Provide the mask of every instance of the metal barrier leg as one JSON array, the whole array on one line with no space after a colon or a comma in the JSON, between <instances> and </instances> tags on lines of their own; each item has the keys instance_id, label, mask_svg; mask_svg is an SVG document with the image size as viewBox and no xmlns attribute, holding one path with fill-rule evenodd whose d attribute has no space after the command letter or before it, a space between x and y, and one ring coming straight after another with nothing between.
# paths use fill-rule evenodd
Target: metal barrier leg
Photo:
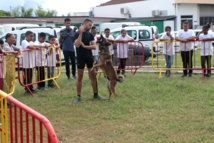
<instances>
[{"instance_id":1,"label":"metal barrier leg","mask_svg":"<svg viewBox=\"0 0 214 143\"><path fill-rule=\"evenodd\" d=\"M160 69L159 74L159 78L162 78L162 69Z\"/></svg>"},{"instance_id":2,"label":"metal barrier leg","mask_svg":"<svg viewBox=\"0 0 214 143\"><path fill-rule=\"evenodd\" d=\"M28 86L25 86L26 90L27 88L26 92L28 92L33 96L34 96L31 90L30 90Z\"/></svg>"},{"instance_id":3,"label":"metal barrier leg","mask_svg":"<svg viewBox=\"0 0 214 143\"><path fill-rule=\"evenodd\" d=\"M97 80L98 82L100 80L102 72L98 71Z\"/></svg>"},{"instance_id":4,"label":"metal barrier leg","mask_svg":"<svg viewBox=\"0 0 214 143\"><path fill-rule=\"evenodd\" d=\"M56 83L56 79L53 79L54 84L56 85L59 90L60 88L57 82Z\"/></svg>"}]
</instances>

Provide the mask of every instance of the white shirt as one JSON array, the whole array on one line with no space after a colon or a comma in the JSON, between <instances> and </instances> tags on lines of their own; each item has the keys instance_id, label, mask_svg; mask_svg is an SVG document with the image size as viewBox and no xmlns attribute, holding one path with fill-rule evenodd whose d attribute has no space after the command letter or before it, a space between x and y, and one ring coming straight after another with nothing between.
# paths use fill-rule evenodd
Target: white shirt
<instances>
[{"instance_id":1,"label":"white shirt","mask_svg":"<svg viewBox=\"0 0 214 143\"><path fill-rule=\"evenodd\" d=\"M128 43L117 43L117 52L118 58L127 58L128 56ZM117 40L128 40L133 39L128 35L127 35L124 37L121 36L123 35L119 35L116 39Z\"/></svg>"},{"instance_id":2,"label":"white shirt","mask_svg":"<svg viewBox=\"0 0 214 143\"><path fill-rule=\"evenodd\" d=\"M185 39L195 36L194 31L193 30L183 31L185 30L180 30L178 33L178 37L182 39ZM181 42L181 51L188 51L192 50L194 45L193 46L193 42Z\"/></svg>"},{"instance_id":3,"label":"white shirt","mask_svg":"<svg viewBox=\"0 0 214 143\"><path fill-rule=\"evenodd\" d=\"M203 42L202 40L201 45L201 56L204 56L213 55L213 50L212 41L205 41ZM209 33L205 35L202 33L201 35L200 33L199 40L201 40L209 38L214 38L213 34L209 34Z\"/></svg>"},{"instance_id":4,"label":"white shirt","mask_svg":"<svg viewBox=\"0 0 214 143\"><path fill-rule=\"evenodd\" d=\"M109 46L109 50L111 56L112 55L114 54L113 43ZM108 36L110 37L106 37L106 35L103 35L103 37L110 40L114 40L114 37L111 35Z\"/></svg>"},{"instance_id":5,"label":"white shirt","mask_svg":"<svg viewBox=\"0 0 214 143\"><path fill-rule=\"evenodd\" d=\"M50 46L47 51L47 65L49 67L55 67L56 65L56 53L57 55L56 47L53 45L49 45L51 44L47 45ZM48 53L51 52L50 56Z\"/></svg>"},{"instance_id":6,"label":"white shirt","mask_svg":"<svg viewBox=\"0 0 214 143\"><path fill-rule=\"evenodd\" d=\"M22 63L23 63L22 67L25 68L33 68L35 67L36 59L35 61L36 54L36 50L33 50L29 51L25 51L23 52L23 56ZM22 43L22 50L26 50L29 48L26 48L30 45L34 45L34 43L32 41L28 42L27 40L23 40Z\"/></svg>"},{"instance_id":7,"label":"white shirt","mask_svg":"<svg viewBox=\"0 0 214 143\"><path fill-rule=\"evenodd\" d=\"M3 49L2 50L6 52L12 52L20 50L18 49L20 48L18 48L14 45L12 44L10 47L9 45L6 41L3 46Z\"/></svg>"},{"instance_id":8,"label":"white shirt","mask_svg":"<svg viewBox=\"0 0 214 143\"><path fill-rule=\"evenodd\" d=\"M98 44L96 44L96 48L97 49L93 50L92 51L93 56L97 56L98 54L99 49ZM97 35L94 36L94 41L97 42Z\"/></svg>"},{"instance_id":9,"label":"white shirt","mask_svg":"<svg viewBox=\"0 0 214 143\"><path fill-rule=\"evenodd\" d=\"M210 31L209 29L208 34L212 34L214 37L214 33L211 29Z\"/></svg>"},{"instance_id":10,"label":"white shirt","mask_svg":"<svg viewBox=\"0 0 214 143\"><path fill-rule=\"evenodd\" d=\"M175 54L174 43L175 42L164 42L163 51L164 54L169 55L174 55ZM161 38L161 39L170 40L171 40L170 36L169 36L165 33L164 33ZM173 35L172 32L171 35Z\"/></svg>"},{"instance_id":11,"label":"white shirt","mask_svg":"<svg viewBox=\"0 0 214 143\"><path fill-rule=\"evenodd\" d=\"M43 48L39 50L36 50L36 65L37 67L46 66L46 54L47 52L45 48ZM38 41L34 42L34 45L39 46L43 46L44 47L48 45L49 44L45 42L43 43L42 43Z\"/></svg>"}]
</instances>

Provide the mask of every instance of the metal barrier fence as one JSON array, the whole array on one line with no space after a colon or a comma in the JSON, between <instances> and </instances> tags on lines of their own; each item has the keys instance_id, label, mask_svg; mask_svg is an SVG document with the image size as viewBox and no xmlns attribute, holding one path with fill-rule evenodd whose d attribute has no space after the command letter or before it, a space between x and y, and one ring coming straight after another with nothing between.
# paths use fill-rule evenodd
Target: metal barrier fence
<instances>
[{"instance_id":1,"label":"metal barrier fence","mask_svg":"<svg viewBox=\"0 0 214 143\"><path fill-rule=\"evenodd\" d=\"M1 90L7 93L8 94L12 94L14 92L15 88L15 82L16 78L14 77L16 77L15 72L15 55L13 54L7 53L7 55L5 55L1 54L0 57L0 90Z\"/></svg>"},{"instance_id":2,"label":"metal barrier fence","mask_svg":"<svg viewBox=\"0 0 214 143\"><path fill-rule=\"evenodd\" d=\"M10 96L4 92L0 90L0 98L5 100L1 100L0 107L0 118L1 116L0 123L0 143L14 143L12 142L18 143L18 142L22 143L26 142L27 143L33 142L34 143L58 143L58 140L55 132L51 124L47 118L32 109ZM10 102L10 107L8 108L7 102Z\"/></svg>"},{"instance_id":3,"label":"metal barrier fence","mask_svg":"<svg viewBox=\"0 0 214 143\"><path fill-rule=\"evenodd\" d=\"M143 44L139 41L133 41L135 42L131 42L125 43L117 42L113 43L113 47L114 53L112 56L112 62L115 69L118 72L122 71L122 73L126 71L127 70L131 71L132 75L135 75L136 71L141 68L144 64L144 58L145 60L144 53L144 48ZM100 74L98 75L98 79L100 78ZM101 73L103 72L101 71L98 72Z\"/></svg>"},{"instance_id":4,"label":"metal barrier fence","mask_svg":"<svg viewBox=\"0 0 214 143\"><path fill-rule=\"evenodd\" d=\"M181 42L174 40L172 41L154 41L152 45L154 47L158 47L162 51L158 53L156 53L156 58L152 58L152 68L155 70L159 70L159 76L161 79L163 70L170 71L170 70L183 71L186 73L190 72L191 74L192 70L195 70L202 71L202 78L208 69L208 71L211 75L211 70L214 70L214 59L212 58L213 52L213 48L212 41L200 41L198 40L185 42ZM207 67L205 66L205 62L207 62ZM153 56L154 52L152 52ZM207 56L210 55L212 56Z\"/></svg>"},{"instance_id":5,"label":"metal barrier fence","mask_svg":"<svg viewBox=\"0 0 214 143\"><path fill-rule=\"evenodd\" d=\"M18 79L20 84L32 95L33 95L32 89L34 84L38 84L38 87L45 87L45 82L47 81L49 87L53 87L55 85L59 88L60 88L56 81L56 80L60 75L62 70L61 65L61 51L58 47L52 46L47 49L44 48L35 50L26 50L22 51L23 55L22 59L18 59Z\"/></svg>"}]
</instances>

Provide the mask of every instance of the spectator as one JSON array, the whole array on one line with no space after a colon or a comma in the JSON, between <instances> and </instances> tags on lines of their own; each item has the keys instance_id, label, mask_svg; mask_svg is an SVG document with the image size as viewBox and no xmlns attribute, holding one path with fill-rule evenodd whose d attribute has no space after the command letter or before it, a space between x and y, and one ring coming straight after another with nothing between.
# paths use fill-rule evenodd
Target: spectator
<instances>
[{"instance_id":1,"label":"spectator","mask_svg":"<svg viewBox=\"0 0 214 143\"><path fill-rule=\"evenodd\" d=\"M119 63L117 74L120 74L121 69L122 71L122 75L125 76L126 76L125 73L126 60L128 56L128 42L133 42L134 40L133 38L128 35L127 34L125 29L123 29L122 28L121 33L116 39L117 44L118 42L117 47L117 51L118 57L120 61L120 65Z\"/></svg>"},{"instance_id":2,"label":"spectator","mask_svg":"<svg viewBox=\"0 0 214 143\"><path fill-rule=\"evenodd\" d=\"M94 61L93 59L92 50L95 49L96 49L96 44L94 40L94 36L89 32L91 30L93 22L89 19L85 19L83 23L83 26L80 27L78 32L75 35L75 44L77 52L77 64L78 70L77 87L77 99L73 102L77 103L81 101L82 81L85 65L87 65L88 71L89 72L90 72L91 83L94 93L94 98L97 99L103 99L102 97L98 95L97 82L97 81L94 70L92 72L91 70Z\"/></svg>"},{"instance_id":3,"label":"spectator","mask_svg":"<svg viewBox=\"0 0 214 143\"><path fill-rule=\"evenodd\" d=\"M206 77L210 77L211 75L211 60L213 53L213 48L211 40L214 40L214 38L213 34L208 32L209 28L206 24L204 27L203 25L203 29L201 33L200 31L200 35L199 33L196 39L198 40L202 40L201 45L202 46L201 49L201 65L204 70L205 68L204 72ZM205 64L207 61L207 69L209 70L206 70L206 64Z\"/></svg>"},{"instance_id":4,"label":"spectator","mask_svg":"<svg viewBox=\"0 0 214 143\"><path fill-rule=\"evenodd\" d=\"M99 49L97 43L96 45L96 49L92 50L93 58L94 56L94 63L98 63L98 53ZM94 41L97 42L97 34L96 27L92 27L91 32L91 33L94 37ZM98 67L97 66L96 71L98 71Z\"/></svg>"},{"instance_id":5,"label":"spectator","mask_svg":"<svg viewBox=\"0 0 214 143\"><path fill-rule=\"evenodd\" d=\"M22 52L20 48L17 48L14 44L15 40L15 36L13 34L9 33L7 33L5 37L6 38L6 42L4 44L3 48L3 52L6 52L4 53L9 52L13 52L17 51L18 52L17 57L18 58L20 58L22 56Z\"/></svg>"},{"instance_id":6,"label":"spectator","mask_svg":"<svg viewBox=\"0 0 214 143\"><path fill-rule=\"evenodd\" d=\"M113 44L115 41L113 36L111 35L110 34L110 29L108 28L107 27L104 31L104 38L105 38L110 42L112 42L112 45L109 46L109 51L112 58L112 62L113 62L114 54Z\"/></svg>"},{"instance_id":7,"label":"spectator","mask_svg":"<svg viewBox=\"0 0 214 143\"><path fill-rule=\"evenodd\" d=\"M50 34L49 39L50 46L47 52L47 60L48 74L48 78L53 78L54 76L54 71L56 64L56 54L59 48L60 47L55 47L54 42L55 44L55 38L52 34L51 36ZM48 87L50 88L54 87L53 80L48 80Z\"/></svg>"},{"instance_id":8,"label":"spectator","mask_svg":"<svg viewBox=\"0 0 214 143\"><path fill-rule=\"evenodd\" d=\"M173 41L171 42L165 42L164 45L163 53L164 53L166 64L166 68L169 68L166 71L166 76L169 77L171 73L170 70L171 66L173 63L174 56L175 52L173 44ZM165 28L165 32L162 36L160 40L161 41L168 40L174 40L174 39L171 32L171 28L170 26L166 26Z\"/></svg>"},{"instance_id":9,"label":"spectator","mask_svg":"<svg viewBox=\"0 0 214 143\"><path fill-rule=\"evenodd\" d=\"M41 81L45 80L45 74L46 58L46 49L44 48L48 48L48 43L45 42L46 36L46 34L42 32L43 33L39 33L39 37L38 42L37 40L34 44L40 48L40 49L36 51L36 63L37 77L37 81ZM45 86L45 82L40 82L36 85L38 85L37 89L40 90L46 90Z\"/></svg>"},{"instance_id":10,"label":"spectator","mask_svg":"<svg viewBox=\"0 0 214 143\"><path fill-rule=\"evenodd\" d=\"M184 22L183 25L183 30L180 30L177 35L176 40L181 42L181 54L184 71L183 69L183 75L180 77L187 77L188 71L187 73L187 68L191 68L189 70L189 77L192 77L193 69L192 71L193 64L192 66L193 61L192 63L193 49L193 45L191 41L195 40L195 35L193 31L194 30L189 30L189 24L188 22Z\"/></svg>"},{"instance_id":11,"label":"spectator","mask_svg":"<svg viewBox=\"0 0 214 143\"><path fill-rule=\"evenodd\" d=\"M23 79L24 85L27 85L32 83L33 73L33 69L35 66L35 53L34 49L38 48L35 46L33 41L32 41L34 37L34 35L32 31L28 31L25 33L26 39L22 41L22 51L24 50L28 50L23 52L23 66L22 64L24 75L25 75ZM31 92L35 92L35 90L34 90L32 85L29 85L28 87ZM27 88L25 87L26 92L29 92Z\"/></svg>"},{"instance_id":12,"label":"spectator","mask_svg":"<svg viewBox=\"0 0 214 143\"><path fill-rule=\"evenodd\" d=\"M73 42L74 38L75 31L70 28L71 22L72 21L68 18L67 17L64 21L64 23L66 27L66 28L61 30L60 33L60 40L59 38L60 43L62 46L62 48L65 60L66 70L66 74L69 81L70 79L70 59L71 61L72 67L72 71L73 79L76 79L76 67L75 58L74 41Z\"/></svg>"}]
</instances>

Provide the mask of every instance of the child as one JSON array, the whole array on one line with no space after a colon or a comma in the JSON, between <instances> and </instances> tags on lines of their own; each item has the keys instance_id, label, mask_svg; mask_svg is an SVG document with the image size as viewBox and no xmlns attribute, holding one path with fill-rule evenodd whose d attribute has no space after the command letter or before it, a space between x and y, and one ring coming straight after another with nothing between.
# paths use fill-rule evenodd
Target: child
<instances>
[{"instance_id":1,"label":"child","mask_svg":"<svg viewBox=\"0 0 214 143\"><path fill-rule=\"evenodd\" d=\"M37 76L37 80L39 81L43 81L45 78L45 73L46 57L46 49L44 48L47 48L48 43L45 42L46 36L46 34L44 33L39 33L39 38L38 40L40 41L36 41L34 44L40 48L40 49L36 51L36 62ZM42 82L38 83L38 85L37 89L40 90L46 90L45 87L45 82Z\"/></svg>"},{"instance_id":2,"label":"child","mask_svg":"<svg viewBox=\"0 0 214 143\"><path fill-rule=\"evenodd\" d=\"M36 49L36 45L35 47L33 42L34 41L32 41L34 37L34 33L32 31L28 31L25 33L26 39L22 41L22 50L33 50L31 51L27 51L23 52L23 60L22 58L23 66L22 64L24 74L25 76L25 78L23 78L24 85L26 85L32 83L33 73L33 69L35 66L35 51L32 49ZM32 85L28 86L30 91L33 92L35 92L35 90L34 90ZM29 92L27 88L25 87L26 92Z\"/></svg>"},{"instance_id":3,"label":"child","mask_svg":"<svg viewBox=\"0 0 214 143\"><path fill-rule=\"evenodd\" d=\"M3 55L0 55L0 90L3 90L3 86L4 82L3 83L4 73L4 68L3 59L4 61ZM1 38L0 41L0 54L3 54L2 50L4 43L4 42Z\"/></svg>"},{"instance_id":4,"label":"child","mask_svg":"<svg viewBox=\"0 0 214 143\"><path fill-rule=\"evenodd\" d=\"M48 78L50 78L54 77L54 69L56 65L56 52L57 52L59 47L56 47L54 46L55 38L53 35L50 35L49 38L50 47L49 48L47 51L47 60L48 74ZM54 86L53 81L54 80L48 80L48 87L51 88Z\"/></svg>"},{"instance_id":5,"label":"child","mask_svg":"<svg viewBox=\"0 0 214 143\"><path fill-rule=\"evenodd\" d=\"M124 29L121 30L121 35L119 35L116 39L117 44L118 42L117 47L117 51L118 57L120 61L120 63L118 69L117 74L120 74L120 70L122 69L122 73L125 78L125 72L126 60L128 56L128 42L133 42L134 40L134 39L127 35L126 34L126 30Z\"/></svg>"},{"instance_id":6,"label":"child","mask_svg":"<svg viewBox=\"0 0 214 143\"><path fill-rule=\"evenodd\" d=\"M213 53L213 48L211 40L214 40L213 34L209 33L208 30L209 28L205 25L204 27L203 25L203 30L197 35L196 39L198 40L202 40L201 45L201 65L203 69L207 68L206 67L205 62L207 62L207 66L208 70L204 70L204 71L206 77L210 77L211 75L211 69L210 71L211 65L211 60Z\"/></svg>"},{"instance_id":7,"label":"child","mask_svg":"<svg viewBox=\"0 0 214 143\"><path fill-rule=\"evenodd\" d=\"M3 49L2 51L4 43L4 42L1 38L0 40L0 54L3 54ZM4 62L3 61L2 57L1 59L0 57L0 63Z\"/></svg>"},{"instance_id":8,"label":"child","mask_svg":"<svg viewBox=\"0 0 214 143\"><path fill-rule=\"evenodd\" d=\"M108 41L113 43L114 42L114 38L111 34L110 36L110 29L108 28L107 27L104 31L104 39L105 37ZM109 51L112 58L112 63L113 61L114 53L113 44L109 46Z\"/></svg>"},{"instance_id":9,"label":"child","mask_svg":"<svg viewBox=\"0 0 214 143\"><path fill-rule=\"evenodd\" d=\"M173 63L174 56L175 52L173 44L173 42L165 42L164 45L163 51L165 58L166 64L166 68L169 68L166 71L166 76L169 77L171 73L170 70L171 66ZM171 32L171 28L170 26L166 26L165 28L165 32L162 36L160 40L160 41L169 40L174 40L174 38L172 36Z\"/></svg>"},{"instance_id":10,"label":"child","mask_svg":"<svg viewBox=\"0 0 214 143\"><path fill-rule=\"evenodd\" d=\"M96 45L96 49L91 51L93 52L92 53L94 57L94 62L97 63L98 63L98 52L99 48L98 50L98 45ZM97 42L97 34L96 27L92 27L91 32L94 37L94 41ZM98 71L98 67L97 66L96 71Z\"/></svg>"}]
</instances>

